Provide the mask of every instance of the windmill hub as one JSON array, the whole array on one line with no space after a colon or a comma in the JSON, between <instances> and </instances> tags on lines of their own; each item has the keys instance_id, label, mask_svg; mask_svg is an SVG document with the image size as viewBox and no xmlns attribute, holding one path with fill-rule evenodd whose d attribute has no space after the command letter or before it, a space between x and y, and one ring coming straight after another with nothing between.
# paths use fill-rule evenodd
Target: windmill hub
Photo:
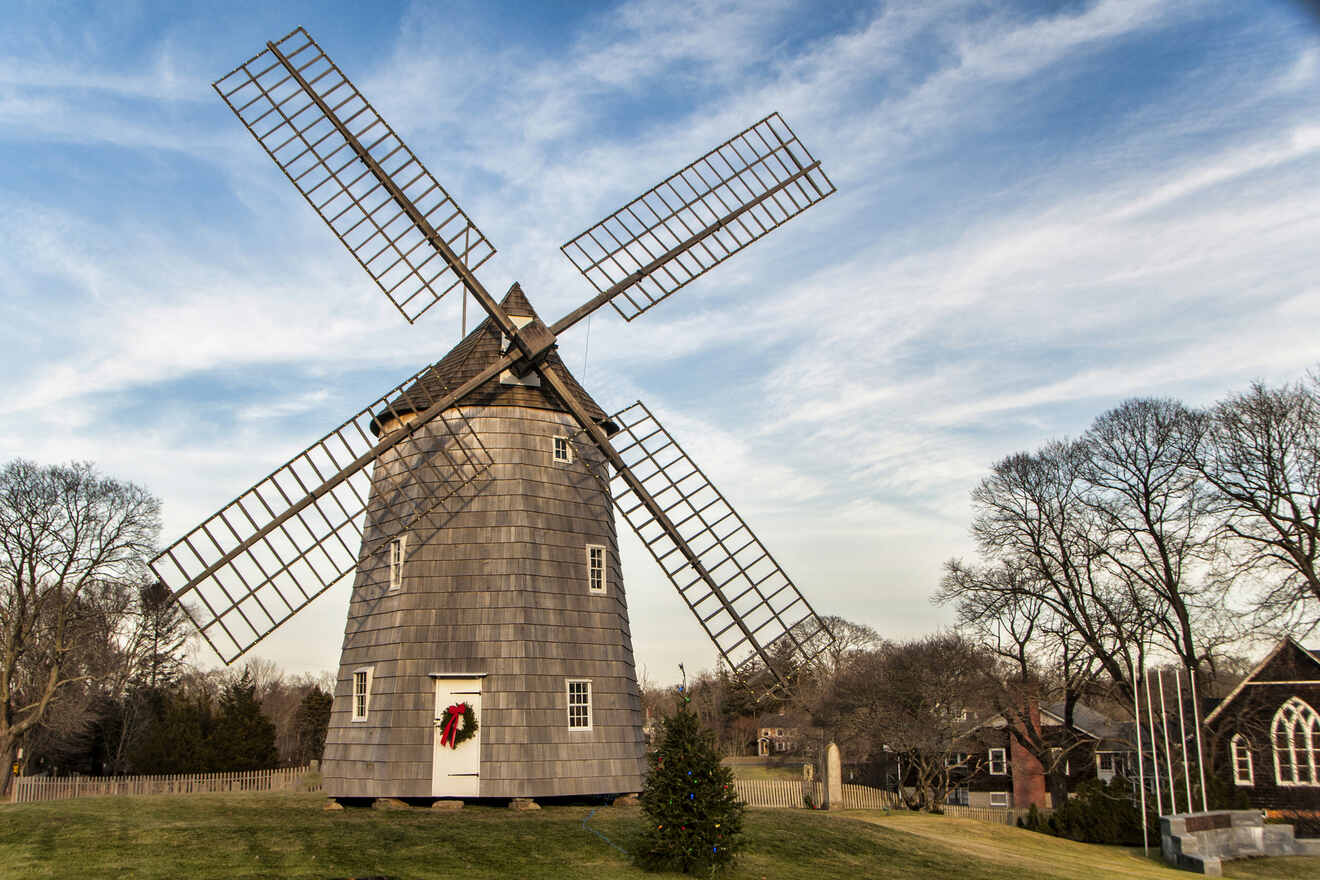
<instances>
[{"instance_id":1,"label":"windmill hub","mask_svg":"<svg viewBox=\"0 0 1320 880\"><path fill-rule=\"evenodd\" d=\"M532 797L636 792L644 770L641 710L613 512L628 521L735 674L771 687L833 643L829 630L741 517L643 403L606 416L556 355L557 337L607 303L629 321L835 191L824 171L778 113L765 117L567 242L561 249L598 292L551 326L542 323L516 283L498 303L473 273L495 252L488 240L310 36L300 27L214 83L216 90L404 317L412 323L456 286L473 296L488 316L445 357L396 385L167 548L151 564L225 663L232 662L334 585L351 580L352 592L322 773L332 797Z\"/></svg>"},{"instance_id":2,"label":"windmill hub","mask_svg":"<svg viewBox=\"0 0 1320 880\"><path fill-rule=\"evenodd\" d=\"M515 335L514 342L522 355L522 359L513 365L514 372L519 376L525 376L544 360L547 355L556 347L556 337L539 318L534 317L532 321L522 326Z\"/></svg>"}]
</instances>

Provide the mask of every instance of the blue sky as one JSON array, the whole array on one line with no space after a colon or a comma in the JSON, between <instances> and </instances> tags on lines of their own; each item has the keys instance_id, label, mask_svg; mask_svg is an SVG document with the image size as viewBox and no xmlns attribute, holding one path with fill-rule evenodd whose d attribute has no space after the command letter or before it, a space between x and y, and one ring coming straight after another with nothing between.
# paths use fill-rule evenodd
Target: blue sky
<instances>
[{"instance_id":1,"label":"blue sky","mask_svg":"<svg viewBox=\"0 0 1320 880\"><path fill-rule=\"evenodd\" d=\"M970 554L968 491L998 457L1081 431L1098 413L1130 396L1166 395L1203 405L1254 380L1291 381L1320 362L1320 16L1304 2L862 3L784 3L369 4L7 4L0 44L0 259L0 455L49 462L79 458L147 486L164 500L169 541L458 339L458 300L452 297L408 327L212 92L211 82L299 24L308 29L500 249L479 274L492 291L519 280L545 317L558 317L590 292L557 247L627 199L772 110L779 110L825 166L840 192L629 325L607 312L561 339L561 353L609 411L643 398L731 499L819 610L870 624L892 638L927 632L950 620L928 601L947 557ZM622 549L640 667L655 681L711 662L713 649L643 550L628 540ZM348 590L339 587L262 645L260 652L297 671L334 667Z\"/></svg>"}]
</instances>

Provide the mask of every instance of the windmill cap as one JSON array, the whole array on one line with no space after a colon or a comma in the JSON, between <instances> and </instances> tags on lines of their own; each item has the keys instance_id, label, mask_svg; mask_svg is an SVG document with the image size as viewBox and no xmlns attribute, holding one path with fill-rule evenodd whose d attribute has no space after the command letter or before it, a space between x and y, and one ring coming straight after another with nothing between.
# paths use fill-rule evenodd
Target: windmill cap
<instances>
[{"instance_id":1,"label":"windmill cap","mask_svg":"<svg viewBox=\"0 0 1320 880\"><path fill-rule=\"evenodd\" d=\"M488 316L444 356L373 418L370 428L378 437L388 425L410 421L405 416L422 411L471 379L504 355L504 335ZM501 382L498 375L479 386L459 401L455 405L520 406L563 412L571 412L551 388ZM556 351L552 350L542 363L542 368L554 371L575 394L592 420L611 436L619 428L581 386L563 363ZM539 317L518 284L514 283L499 304L509 317L535 319Z\"/></svg>"}]
</instances>

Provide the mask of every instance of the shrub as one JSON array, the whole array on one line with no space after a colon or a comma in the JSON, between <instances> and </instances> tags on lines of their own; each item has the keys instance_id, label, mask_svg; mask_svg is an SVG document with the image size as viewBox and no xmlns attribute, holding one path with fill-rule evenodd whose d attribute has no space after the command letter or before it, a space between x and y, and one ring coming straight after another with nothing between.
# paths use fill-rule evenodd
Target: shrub
<instances>
[{"instance_id":1,"label":"shrub","mask_svg":"<svg viewBox=\"0 0 1320 880\"><path fill-rule=\"evenodd\" d=\"M1042 816L1035 804L1031 804L1026 817L1019 817L1017 821L1017 826L1032 831L1043 833L1050 833L1049 827L1046 817Z\"/></svg>"},{"instance_id":2,"label":"shrub","mask_svg":"<svg viewBox=\"0 0 1320 880\"><path fill-rule=\"evenodd\" d=\"M1136 846L1143 844L1140 809L1132 802L1132 788L1124 779L1116 778L1107 785L1099 780L1089 780L1078 787L1075 795L1056 808L1041 829L1057 836L1083 842ZM1041 822L1038 814L1036 821Z\"/></svg>"},{"instance_id":3,"label":"shrub","mask_svg":"<svg viewBox=\"0 0 1320 880\"><path fill-rule=\"evenodd\" d=\"M1294 828L1295 838L1320 838L1320 811L1286 809L1284 810L1270 810L1266 822L1273 824L1291 824Z\"/></svg>"}]
</instances>

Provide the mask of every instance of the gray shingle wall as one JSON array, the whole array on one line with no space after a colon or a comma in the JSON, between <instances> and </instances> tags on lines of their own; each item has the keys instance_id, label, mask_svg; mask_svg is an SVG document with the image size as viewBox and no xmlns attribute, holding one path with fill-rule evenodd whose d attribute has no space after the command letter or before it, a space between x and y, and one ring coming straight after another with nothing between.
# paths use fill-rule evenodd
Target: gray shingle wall
<instances>
[{"instance_id":1,"label":"gray shingle wall","mask_svg":"<svg viewBox=\"0 0 1320 880\"><path fill-rule=\"evenodd\" d=\"M462 409L494 460L488 480L462 502L439 509L411 529L402 590L388 592L388 551L382 543L380 497L394 475L387 466L376 474L364 547L376 551L361 560L350 606L323 768L326 790L331 796L430 797L435 708L434 674L484 673L480 727L480 793L486 797L545 796L638 791L644 771L641 711L610 499L588 468L603 468L597 453L580 445L571 465L552 461L553 437L575 433L571 416L543 408L470 406ZM592 729L569 730L565 679L592 680ZM366 722L350 721L353 669L373 668L370 708ZM607 593L599 596L588 591L586 545L607 547Z\"/></svg>"}]
</instances>

